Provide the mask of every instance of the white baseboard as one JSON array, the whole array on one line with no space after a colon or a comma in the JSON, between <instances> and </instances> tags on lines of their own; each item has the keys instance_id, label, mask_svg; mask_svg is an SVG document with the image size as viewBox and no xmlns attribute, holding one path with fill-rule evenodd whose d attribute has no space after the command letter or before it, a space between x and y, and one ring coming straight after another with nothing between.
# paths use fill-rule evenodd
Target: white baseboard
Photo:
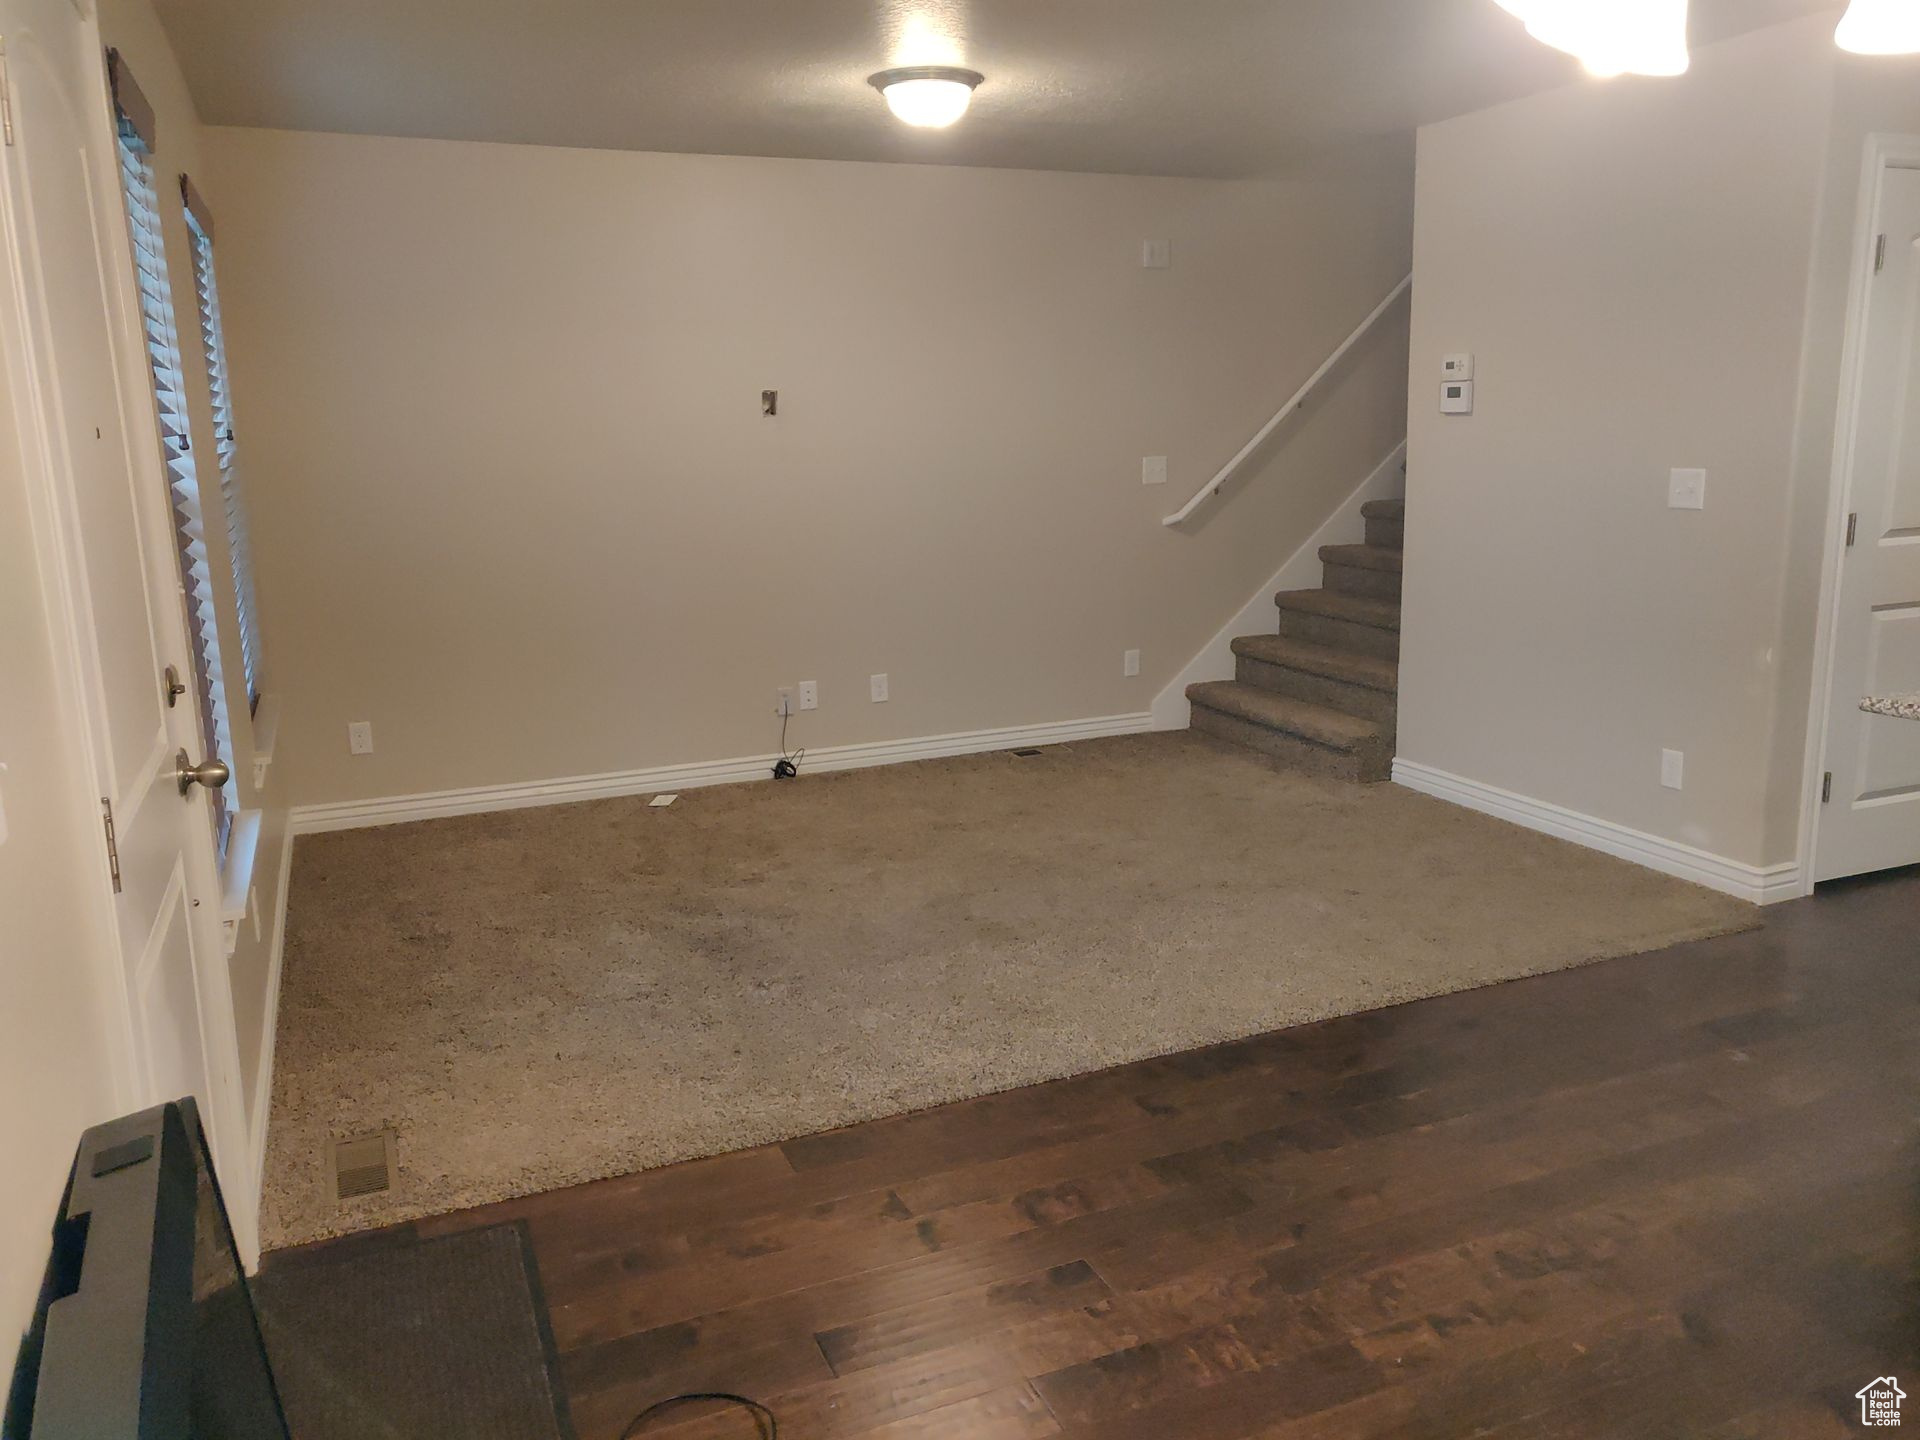
<instances>
[{"instance_id":1,"label":"white baseboard","mask_svg":"<svg viewBox=\"0 0 1920 1440\"><path fill-rule=\"evenodd\" d=\"M1274 633L1278 625L1272 597L1281 590L1318 588L1324 575L1318 551L1324 545L1360 543L1365 534L1361 507L1369 500L1401 497L1403 493L1406 444L1403 440L1335 511L1245 603L1156 697L1151 711L1155 730L1186 729L1190 723L1190 707L1184 693L1191 684L1232 679L1237 667L1230 643L1241 635Z\"/></svg>"},{"instance_id":2,"label":"white baseboard","mask_svg":"<svg viewBox=\"0 0 1920 1440\"><path fill-rule=\"evenodd\" d=\"M1800 897L1805 893L1800 864L1791 862L1769 867L1753 867L1705 851L1411 761L1396 758L1392 776L1396 783L1469 809L1545 833L1762 906Z\"/></svg>"},{"instance_id":3,"label":"white baseboard","mask_svg":"<svg viewBox=\"0 0 1920 1440\"><path fill-rule=\"evenodd\" d=\"M294 834L290 818L281 846L281 859L276 878L276 898L269 944L266 998L262 1022L263 1031L254 1082L255 1110L249 1117L249 1202L253 1222L250 1243L242 1243L243 1259L249 1274L258 1268L261 1212L263 1207L268 1125L271 1108L273 1069L284 956Z\"/></svg>"},{"instance_id":4,"label":"white baseboard","mask_svg":"<svg viewBox=\"0 0 1920 1440\"><path fill-rule=\"evenodd\" d=\"M770 779L776 755L766 755L543 781L295 807L288 818L290 835L401 823L428 819ZM1154 728L1150 711L1128 714L807 750L804 773L829 772L1143 732Z\"/></svg>"}]
</instances>

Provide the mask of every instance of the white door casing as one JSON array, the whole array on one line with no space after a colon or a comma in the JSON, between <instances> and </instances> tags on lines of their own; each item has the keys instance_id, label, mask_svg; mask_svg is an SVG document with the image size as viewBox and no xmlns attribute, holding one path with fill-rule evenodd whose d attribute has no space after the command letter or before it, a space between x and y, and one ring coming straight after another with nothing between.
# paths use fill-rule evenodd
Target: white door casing
<instances>
[{"instance_id":1,"label":"white door casing","mask_svg":"<svg viewBox=\"0 0 1920 1440\"><path fill-rule=\"evenodd\" d=\"M1855 310L1849 412L1842 415L1840 472L1851 540L1839 563L1832 618L1831 677L1825 696L1822 799L1816 816L1813 879L1825 880L1920 862L1920 722L1863 713L1858 704L1867 695L1920 693L1920 160L1888 155L1872 166L1869 246L1862 302Z\"/></svg>"},{"instance_id":2,"label":"white door casing","mask_svg":"<svg viewBox=\"0 0 1920 1440\"><path fill-rule=\"evenodd\" d=\"M5 368L21 422L21 457L35 504L36 536L57 622L55 639L95 794L75 799L101 808L100 900L117 950L124 1051L117 1082L130 1109L191 1094L198 1100L248 1260L257 1246L257 1221L243 1176L248 1160L231 992L220 928L220 882L207 795L199 785L181 796L175 755L205 759L194 688L169 705L161 677L168 666L192 674L185 609L118 176L116 142L97 26L69 0L0 0L12 141L0 147L0 219L6 245ZM103 829L105 808L111 809L121 883L114 892Z\"/></svg>"}]
</instances>

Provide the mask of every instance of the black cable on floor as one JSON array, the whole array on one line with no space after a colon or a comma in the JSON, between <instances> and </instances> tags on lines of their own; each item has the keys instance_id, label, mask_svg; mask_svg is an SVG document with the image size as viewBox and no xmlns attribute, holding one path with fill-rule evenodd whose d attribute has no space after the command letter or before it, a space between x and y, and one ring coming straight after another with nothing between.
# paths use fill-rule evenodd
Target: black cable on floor
<instances>
[{"instance_id":1,"label":"black cable on floor","mask_svg":"<svg viewBox=\"0 0 1920 1440\"><path fill-rule=\"evenodd\" d=\"M753 1415L757 1431L764 1440L778 1440L777 1419L768 1407L747 1397L725 1392L693 1392L672 1397L649 1406L638 1413L621 1433L619 1440L631 1440L648 1421L673 1408L694 1402L716 1402L746 1409Z\"/></svg>"},{"instance_id":2,"label":"black cable on floor","mask_svg":"<svg viewBox=\"0 0 1920 1440\"><path fill-rule=\"evenodd\" d=\"M789 754L787 747L787 731L790 714L783 709L780 745L782 758L773 766L773 775L775 779L789 779L797 776L799 764L805 757L806 752L803 747L797 754Z\"/></svg>"}]
</instances>

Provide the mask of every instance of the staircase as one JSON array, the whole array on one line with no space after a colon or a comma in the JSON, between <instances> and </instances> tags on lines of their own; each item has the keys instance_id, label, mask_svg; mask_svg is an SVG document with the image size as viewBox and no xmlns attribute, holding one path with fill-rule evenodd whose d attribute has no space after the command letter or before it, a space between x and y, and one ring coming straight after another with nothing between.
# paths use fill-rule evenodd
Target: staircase
<instances>
[{"instance_id":1,"label":"staircase","mask_svg":"<svg viewBox=\"0 0 1920 1440\"><path fill-rule=\"evenodd\" d=\"M1404 500L1377 500L1364 505L1366 544L1320 547L1324 588L1278 593L1278 634L1240 637L1231 642L1236 659L1236 680L1189 686L1193 729L1259 751L1294 768L1363 784L1388 780L1395 751Z\"/></svg>"}]
</instances>

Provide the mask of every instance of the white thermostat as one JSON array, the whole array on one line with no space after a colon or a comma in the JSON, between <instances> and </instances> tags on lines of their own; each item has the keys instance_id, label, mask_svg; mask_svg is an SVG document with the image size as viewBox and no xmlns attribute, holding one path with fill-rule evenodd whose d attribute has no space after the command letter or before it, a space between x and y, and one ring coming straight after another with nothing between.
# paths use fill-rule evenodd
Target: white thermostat
<instances>
[{"instance_id":1,"label":"white thermostat","mask_svg":"<svg viewBox=\"0 0 1920 1440\"><path fill-rule=\"evenodd\" d=\"M1459 415L1469 415L1473 413L1474 401L1474 382L1470 381L1448 381L1441 386L1440 410L1442 414Z\"/></svg>"},{"instance_id":2,"label":"white thermostat","mask_svg":"<svg viewBox=\"0 0 1920 1440\"><path fill-rule=\"evenodd\" d=\"M1442 366L1443 378L1450 380L1472 380L1474 376L1474 356L1470 353L1457 353L1444 356Z\"/></svg>"}]
</instances>

